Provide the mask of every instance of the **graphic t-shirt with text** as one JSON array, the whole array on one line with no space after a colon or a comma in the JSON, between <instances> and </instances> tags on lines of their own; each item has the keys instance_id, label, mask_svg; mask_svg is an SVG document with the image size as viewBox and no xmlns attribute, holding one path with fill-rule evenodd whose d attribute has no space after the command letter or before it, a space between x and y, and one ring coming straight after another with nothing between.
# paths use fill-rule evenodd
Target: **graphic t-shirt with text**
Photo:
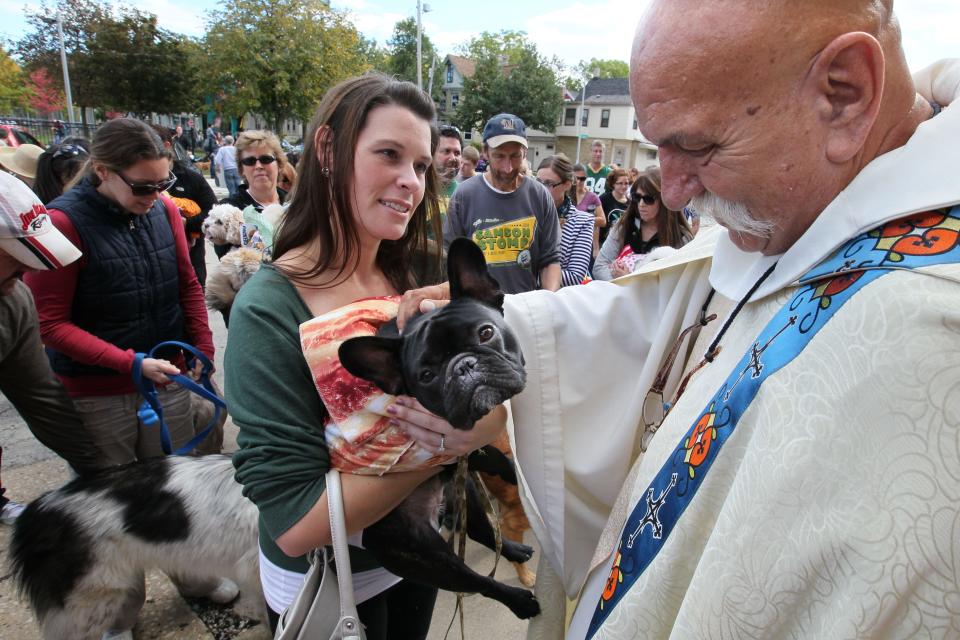
<instances>
[{"instance_id":1,"label":"graphic t-shirt with text","mask_svg":"<svg viewBox=\"0 0 960 640\"><path fill-rule=\"evenodd\" d=\"M532 179L524 179L516 191L508 193L497 192L487 184L481 174L463 182L451 198L444 226L444 244L446 249L455 237L469 237L482 250L492 274L505 293L517 293L534 290L539 287L539 272L551 263L559 263L559 225L555 205L544 187Z\"/></svg>"}]
</instances>

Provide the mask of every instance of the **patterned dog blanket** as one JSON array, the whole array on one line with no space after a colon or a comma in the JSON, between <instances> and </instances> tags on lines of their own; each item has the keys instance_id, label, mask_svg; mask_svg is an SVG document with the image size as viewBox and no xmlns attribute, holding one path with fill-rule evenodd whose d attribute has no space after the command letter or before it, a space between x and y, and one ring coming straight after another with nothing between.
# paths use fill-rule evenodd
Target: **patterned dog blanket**
<instances>
[{"instance_id":1,"label":"patterned dog blanket","mask_svg":"<svg viewBox=\"0 0 960 640\"><path fill-rule=\"evenodd\" d=\"M386 411L396 397L385 393L372 383L353 376L340 363L337 350L345 340L353 337L375 335L380 326L396 317L400 298L392 296L360 300L317 317L300 325L301 346L320 396L330 415L325 427L325 436L333 467L348 473L375 475L393 471L408 471L437 465L454 460L452 456L437 456L422 448L400 428L389 425L391 417Z\"/></svg>"}]
</instances>

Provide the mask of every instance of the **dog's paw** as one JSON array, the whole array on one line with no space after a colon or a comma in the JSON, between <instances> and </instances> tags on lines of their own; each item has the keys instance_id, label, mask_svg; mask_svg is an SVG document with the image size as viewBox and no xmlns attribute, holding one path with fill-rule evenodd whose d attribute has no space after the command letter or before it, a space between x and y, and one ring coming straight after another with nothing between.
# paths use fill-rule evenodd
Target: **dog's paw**
<instances>
[{"instance_id":1,"label":"dog's paw","mask_svg":"<svg viewBox=\"0 0 960 640\"><path fill-rule=\"evenodd\" d=\"M541 611L539 603L532 592L524 589L514 588L510 588L510 593L508 599L503 603L520 619L528 619L537 616Z\"/></svg>"},{"instance_id":2,"label":"dog's paw","mask_svg":"<svg viewBox=\"0 0 960 640\"><path fill-rule=\"evenodd\" d=\"M520 563L512 563L515 569L519 580L525 587L532 588L536 581L536 574L527 567L526 564Z\"/></svg>"},{"instance_id":3,"label":"dog's paw","mask_svg":"<svg viewBox=\"0 0 960 640\"><path fill-rule=\"evenodd\" d=\"M517 562L522 563L528 561L532 556L534 552L533 548L527 545L504 539L502 540L501 555L510 562Z\"/></svg>"}]
</instances>

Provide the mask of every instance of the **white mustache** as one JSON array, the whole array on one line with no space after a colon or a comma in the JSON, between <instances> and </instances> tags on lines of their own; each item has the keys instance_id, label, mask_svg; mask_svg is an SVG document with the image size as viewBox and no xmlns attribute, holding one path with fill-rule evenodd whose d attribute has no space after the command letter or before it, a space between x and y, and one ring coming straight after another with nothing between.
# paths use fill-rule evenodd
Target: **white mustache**
<instances>
[{"instance_id":1,"label":"white mustache","mask_svg":"<svg viewBox=\"0 0 960 640\"><path fill-rule=\"evenodd\" d=\"M749 235L760 238L769 238L774 230L775 226L773 222L756 219L742 203L726 200L710 192L706 191L701 195L694 198L690 201L690 206L698 213L712 217L717 223L731 231Z\"/></svg>"}]
</instances>

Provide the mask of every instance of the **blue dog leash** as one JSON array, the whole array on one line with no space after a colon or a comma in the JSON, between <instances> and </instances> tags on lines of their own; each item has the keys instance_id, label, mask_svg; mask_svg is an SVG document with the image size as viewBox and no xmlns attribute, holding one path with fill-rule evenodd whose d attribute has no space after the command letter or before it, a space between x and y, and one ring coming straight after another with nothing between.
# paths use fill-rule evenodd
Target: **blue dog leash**
<instances>
[{"instance_id":1,"label":"blue dog leash","mask_svg":"<svg viewBox=\"0 0 960 640\"><path fill-rule=\"evenodd\" d=\"M144 398L138 411L138 417L147 426L153 425L159 422L161 442L164 453L168 455L186 455L208 436L220 419L221 411L226 410L226 403L217 395L210 380L213 364L208 357L191 345L177 341L165 341L154 346L149 353L136 353L133 368L133 378L135 386ZM142 376L142 363L145 358L155 358L158 350L170 346L179 348L188 353L188 367L192 364L193 358L199 359L202 364L199 384L187 376L180 374L168 375L171 381L175 382L190 391L213 403L215 407L215 413L209 424L182 447L174 451L167 426L163 419L163 411L155 385L153 381Z\"/></svg>"}]
</instances>

